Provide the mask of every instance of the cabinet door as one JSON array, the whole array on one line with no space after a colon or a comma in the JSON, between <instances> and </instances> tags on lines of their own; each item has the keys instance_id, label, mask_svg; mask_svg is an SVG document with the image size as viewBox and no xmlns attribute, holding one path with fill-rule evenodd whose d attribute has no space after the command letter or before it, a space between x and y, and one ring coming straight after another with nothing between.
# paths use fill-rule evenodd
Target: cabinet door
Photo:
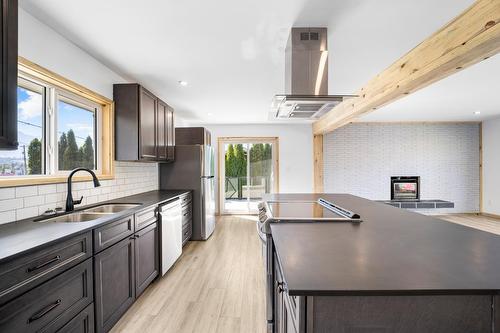
<instances>
[{"instance_id":1,"label":"cabinet door","mask_svg":"<svg viewBox=\"0 0 500 333\"><path fill-rule=\"evenodd\" d=\"M167 120L168 116L167 112L168 108L166 104L159 99L157 102L157 156L158 160L165 161L167 160Z\"/></svg>"},{"instance_id":2,"label":"cabinet door","mask_svg":"<svg viewBox=\"0 0 500 333\"><path fill-rule=\"evenodd\" d=\"M174 157L175 145L175 138L174 117L174 112L173 108L169 107L168 106L167 113L167 160L170 161L174 161L175 155Z\"/></svg>"},{"instance_id":3,"label":"cabinet door","mask_svg":"<svg viewBox=\"0 0 500 333\"><path fill-rule=\"evenodd\" d=\"M0 56L0 148L5 149L17 149L18 145L17 122L17 77L18 25L18 0L2 0L0 11L0 42L2 49Z\"/></svg>"},{"instance_id":4,"label":"cabinet door","mask_svg":"<svg viewBox=\"0 0 500 333\"><path fill-rule=\"evenodd\" d=\"M95 310L96 332L108 332L135 300L135 279L134 238L130 237L112 246L98 254L94 256L95 286Z\"/></svg>"},{"instance_id":5,"label":"cabinet door","mask_svg":"<svg viewBox=\"0 0 500 333\"><path fill-rule=\"evenodd\" d=\"M156 160L156 97L152 94L143 88L140 88L140 103L139 114L140 122L139 126L140 138L140 159L145 160Z\"/></svg>"},{"instance_id":6,"label":"cabinet door","mask_svg":"<svg viewBox=\"0 0 500 333\"><path fill-rule=\"evenodd\" d=\"M159 274L159 253L158 230L158 223L154 223L138 232L135 235L136 283L136 298L140 295Z\"/></svg>"}]
</instances>

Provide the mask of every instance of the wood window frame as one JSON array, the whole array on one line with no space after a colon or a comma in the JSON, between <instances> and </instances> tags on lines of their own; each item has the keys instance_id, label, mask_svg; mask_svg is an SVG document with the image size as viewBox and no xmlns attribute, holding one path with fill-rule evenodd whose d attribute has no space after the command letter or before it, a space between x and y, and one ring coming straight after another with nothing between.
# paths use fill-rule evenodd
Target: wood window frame
<instances>
[{"instance_id":1,"label":"wood window frame","mask_svg":"<svg viewBox=\"0 0 500 333\"><path fill-rule=\"evenodd\" d=\"M77 83L63 77L22 57L18 57L18 69L30 76L45 82L55 87L66 91L79 97L92 101L100 106L101 115L100 146L102 148L98 152L98 156L101 172L97 175L100 180L109 180L114 179L114 105L112 100L90 90ZM5 187L36 185L63 183L67 181L67 175L63 174L58 174L54 175L36 175L13 177L0 177L0 188ZM85 175L75 175L73 181L90 181L92 177Z\"/></svg>"}]
</instances>

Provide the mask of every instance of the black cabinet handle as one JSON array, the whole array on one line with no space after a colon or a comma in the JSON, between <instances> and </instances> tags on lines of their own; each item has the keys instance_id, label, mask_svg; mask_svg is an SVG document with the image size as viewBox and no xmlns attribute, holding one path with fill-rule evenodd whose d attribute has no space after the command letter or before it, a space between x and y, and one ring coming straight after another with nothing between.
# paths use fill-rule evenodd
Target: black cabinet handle
<instances>
[{"instance_id":1,"label":"black cabinet handle","mask_svg":"<svg viewBox=\"0 0 500 333\"><path fill-rule=\"evenodd\" d=\"M50 312L60 305L62 301L60 300L62 299L58 299L58 300L51 304L47 306L38 312L33 315L28 319L28 323L31 323L43 317Z\"/></svg>"},{"instance_id":2,"label":"black cabinet handle","mask_svg":"<svg viewBox=\"0 0 500 333\"><path fill-rule=\"evenodd\" d=\"M36 266L27 268L26 272L27 271L29 273L35 271L44 267L48 265L61 259L62 258L58 255L44 263L40 264Z\"/></svg>"}]
</instances>

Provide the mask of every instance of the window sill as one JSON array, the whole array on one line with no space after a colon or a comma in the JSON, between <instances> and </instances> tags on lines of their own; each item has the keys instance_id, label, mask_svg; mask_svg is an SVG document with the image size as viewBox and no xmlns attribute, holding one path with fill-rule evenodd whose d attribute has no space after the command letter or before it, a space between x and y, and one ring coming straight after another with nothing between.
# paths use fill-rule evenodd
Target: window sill
<instances>
[{"instance_id":1,"label":"window sill","mask_svg":"<svg viewBox=\"0 0 500 333\"><path fill-rule=\"evenodd\" d=\"M20 177L4 178L0 179L0 188L21 186L43 185L50 184L67 183L67 175L55 175L53 176L36 176ZM75 182L92 181L92 177L84 175L76 175L71 179ZM102 174L96 176L100 180L109 180L114 179L114 174Z\"/></svg>"}]
</instances>

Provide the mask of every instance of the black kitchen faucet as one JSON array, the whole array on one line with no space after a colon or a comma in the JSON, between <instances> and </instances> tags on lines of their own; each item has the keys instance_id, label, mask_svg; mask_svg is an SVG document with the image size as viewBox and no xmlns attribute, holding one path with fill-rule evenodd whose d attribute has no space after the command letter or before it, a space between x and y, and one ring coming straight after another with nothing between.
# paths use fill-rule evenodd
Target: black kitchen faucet
<instances>
[{"instance_id":1,"label":"black kitchen faucet","mask_svg":"<svg viewBox=\"0 0 500 333\"><path fill-rule=\"evenodd\" d=\"M74 206L75 204L79 204L83 201L83 196L78 200L73 200L72 193L72 178L75 173L79 171L85 171L91 174L94 183L94 187L98 187L101 186L99 181L97 177L93 171L87 168L79 167L71 171L68 177L67 182L67 191L66 208L66 212L69 212L74 210Z\"/></svg>"}]
</instances>

